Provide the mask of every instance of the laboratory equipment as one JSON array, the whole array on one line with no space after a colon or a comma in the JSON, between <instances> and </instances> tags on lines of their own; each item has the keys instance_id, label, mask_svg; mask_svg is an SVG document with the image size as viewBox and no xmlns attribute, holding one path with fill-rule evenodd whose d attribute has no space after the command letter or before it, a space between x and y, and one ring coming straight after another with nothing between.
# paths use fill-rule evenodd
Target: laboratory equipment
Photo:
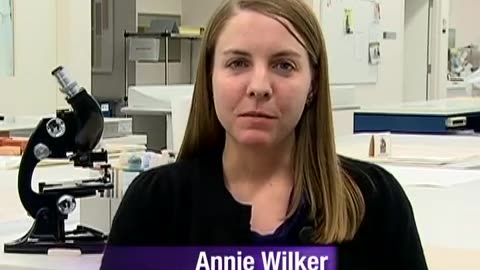
<instances>
[{"instance_id":1,"label":"laboratory equipment","mask_svg":"<svg viewBox=\"0 0 480 270\"><path fill-rule=\"evenodd\" d=\"M33 253L46 254L52 249L72 249L79 250L83 253L102 253L108 235L89 227L78 225L74 230L66 231L65 221L76 208L76 199L104 194L113 188L107 152L103 149L99 150L95 149L102 136L104 125L104 119L98 102L88 94L86 90L70 77L64 68L60 66L51 72L61 86L60 91L66 95L66 100L74 110L62 110L57 112L56 117L43 118L39 123L29 139L19 167L18 180L18 191L21 202L30 217L35 220L31 228L23 237L9 243L4 244L4 253ZM67 159L72 160L75 167L90 168L97 167L102 170L101 177L54 184L43 182L39 183L38 193L32 189L32 177L36 166L45 159Z\"/></svg>"}]
</instances>

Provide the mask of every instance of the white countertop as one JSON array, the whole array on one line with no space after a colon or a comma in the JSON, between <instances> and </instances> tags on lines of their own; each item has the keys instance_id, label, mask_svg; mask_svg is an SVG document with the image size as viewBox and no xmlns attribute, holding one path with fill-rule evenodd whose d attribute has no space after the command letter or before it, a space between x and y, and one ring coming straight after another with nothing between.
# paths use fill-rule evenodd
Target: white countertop
<instances>
[{"instance_id":1,"label":"white countertop","mask_svg":"<svg viewBox=\"0 0 480 270\"><path fill-rule=\"evenodd\" d=\"M441 167L450 168L480 168L480 136L460 135L428 135L406 134L390 134L391 158L413 159L424 159L424 166L430 160L432 164L436 162L447 162ZM369 146L372 133L358 133L353 135L338 137L336 139L337 152L340 154L368 161L381 163L385 159L369 157ZM391 164L391 162L385 162L385 164ZM410 164L415 166L420 164Z\"/></svg>"},{"instance_id":2,"label":"white countertop","mask_svg":"<svg viewBox=\"0 0 480 270\"><path fill-rule=\"evenodd\" d=\"M480 180L447 188L434 188L404 187L413 207L418 229L424 245L444 248L474 250L478 251L480 256L480 234L479 230L480 226Z\"/></svg>"},{"instance_id":3,"label":"white countertop","mask_svg":"<svg viewBox=\"0 0 480 270\"><path fill-rule=\"evenodd\" d=\"M135 107L125 107L121 109L121 112L126 114L129 115L144 115L148 116L153 115L166 115L171 114L172 111L171 108L153 108Z\"/></svg>"},{"instance_id":4,"label":"white countertop","mask_svg":"<svg viewBox=\"0 0 480 270\"><path fill-rule=\"evenodd\" d=\"M409 158L442 159L450 159L459 161L438 166L425 164L385 162L369 158L368 153L371 134L356 134L349 136L336 138L337 150L340 154L377 163L392 173L402 185L412 205L417 225L427 258L431 270L447 270L451 269L474 270L480 269L480 232L480 159L474 158L480 154L480 137L474 136L390 134L392 156ZM470 181L442 188L441 181L459 182L466 179ZM439 185L426 185L417 183L436 183ZM462 162L462 157L474 157Z\"/></svg>"}]
</instances>

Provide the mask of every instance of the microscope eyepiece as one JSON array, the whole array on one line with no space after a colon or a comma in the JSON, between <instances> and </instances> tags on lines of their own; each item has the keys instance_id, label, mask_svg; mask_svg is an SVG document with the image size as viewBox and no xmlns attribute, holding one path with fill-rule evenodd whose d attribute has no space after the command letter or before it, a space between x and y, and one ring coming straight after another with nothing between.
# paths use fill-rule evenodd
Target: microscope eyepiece
<instances>
[{"instance_id":1,"label":"microscope eyepiece","mask_svg":"<svg viewBox=\"0 0 480 270\"><path fill-rule=\"evenodd\" d=\"M66 70L61 66L58 67L52 71L52 75L56 78L58 82L61 87L61 89L60 89L62 93L66 94L69 99L73 97L79 93L82 89L75 80L73 80Z\"/></svg>"}]
</instances>

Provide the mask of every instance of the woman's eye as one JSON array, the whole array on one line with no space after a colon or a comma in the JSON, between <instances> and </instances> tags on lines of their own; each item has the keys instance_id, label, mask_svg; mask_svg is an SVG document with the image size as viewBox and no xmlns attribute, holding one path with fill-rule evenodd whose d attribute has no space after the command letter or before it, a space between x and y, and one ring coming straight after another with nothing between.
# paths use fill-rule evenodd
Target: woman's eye
<instances>
[{"instance_id":1,"label":"woman's eye","mask_svg":"<svg viewBox=\"0 0 480 270\"><path fill-rule=\"evenodd\" d=\"M235 60L228 62L227 66L230 68L235 69L248 67L248 65L247 61L240 59L236 60Z\"/></svg>"},{"instance_id":2,"label":"woman's eye","mask_svg":"<svg viewBox=\"0 0 480 270\"><path fill-rule=\"evenodd\" d=\"M280 70L284 72L289 72L295 69L295 67L292 63L288 62L284 61L286 62L280 62L276 64L275 63L275 68Z\"/></svg>"}]
</instances>

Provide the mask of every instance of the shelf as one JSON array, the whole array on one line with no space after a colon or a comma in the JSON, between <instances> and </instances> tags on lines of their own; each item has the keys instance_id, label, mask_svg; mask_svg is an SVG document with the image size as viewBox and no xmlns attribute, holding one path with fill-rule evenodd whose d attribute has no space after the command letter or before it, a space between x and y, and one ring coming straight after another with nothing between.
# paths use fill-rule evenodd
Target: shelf
<instances>
[{"instance_id":1,"label":"shelf","mask_svg":"<svg viewBox=\"0 0 480 270\"><path fill-rule=\"evenodd\" d=\"M125 76L125 93L124 98L125 104L128 108L128 89L129 85L128 80L128 66L127 61L135 61L141 63L165 63L164 74L164 85L169 85L169 63L177 62L175 58L170 58L169 47L172 40L190 40L190 73L189 75L191 84L193 79L192 73L194 69L193 54L193 43L197 40L201 40L203 34L185 33L157 32L146 32L142 33L138 32L128 32L124 32ZM133 57L133 60L130 60L130 47L129 43L132 39L142 43L146 42L146 45L141 48L141 52L139 57ZM163 59L159 53L161 49L160 43L164 41L162 53L164 53ZM149 42L154 42L153 44L149 44ZM143 38L147 40L139 40ZM179 60L181 62L181 55Z\"/></svg>"},{"instance_id":2,"label":"shelf","mask_svg":"<svg viewBox=\"0 0 480 270\"><path fill-rule=\"evenodd\" d=\"M182 39L201 39L203 35L197 34L184 34L170 33L166 32L160 33L151 32L147 33L129 32L125 32L124 35L125 38L133 37L160 38Z\"/></svg>"}]
</instances>

